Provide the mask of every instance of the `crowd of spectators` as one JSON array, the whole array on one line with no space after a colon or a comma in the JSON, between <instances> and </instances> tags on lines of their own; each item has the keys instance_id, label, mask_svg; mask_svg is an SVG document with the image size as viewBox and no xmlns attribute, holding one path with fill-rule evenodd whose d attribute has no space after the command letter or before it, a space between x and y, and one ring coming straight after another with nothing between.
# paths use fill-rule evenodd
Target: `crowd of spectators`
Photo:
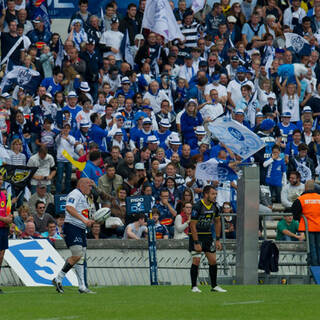
<instances>
[{"instance_id":1,"label":"crowd of spectators","mask_svg":"<svg viewBox=\"0 0 320 320\"><path fill-rule=\"evenodd\" d=\"M289 210L293 202L304 190L305 180L318 178L320 163L320 67L319 62L320 0L307 1L247 0L237 1L223 0L213 3L212 8L207 2L203 9L194 14L184 0L179 0L177 7L170 1L177 24L185 38L166 43L160 35L141 28L146 0L140 0L139 4L129 4L124 17L118 10L117 1L111 1L104 9L103 18L88 12L88 0L79 0L79 7L70 20L67 39L63 42L59 33L47 29L41 16L30 21L31 12L22 0L7 0L0 19L2 61L1 78L15 66L22 66L40 73L42 79L35 94L18 85L1 92L0 107L1 154L3 163L38 167L27 189L18 193L14 187L0 179L0 187L12 196L13 207L18 213L11 228L12 235L23 238L40 237L62 238L63 215L55 216L54 194L68 194L74 186L75 177L89 176L104 194L93 194L94 207L107 206L111 208L112 218L107 226L95 224L87 235L94 239L109 237L140 238L146 233L144 217L140 215L133 220L126 213L126 196L149 195L152 199L153 216L156 224L157 238L186 238L193 204L201 198L205 184L213 184L218 190L217 202L224 213L236 212L236 197L237 181L201 181L195 175L197 163L214 158L236 170L242 164L260 166L260 207L267 212L271 210L273 203L281 203ZM266 146L252 157L243 160L209 132L207 125L223 113L257 134ZM286 48L284 32L297 33L311 45L311 54L306 56ZM280 65L302 63L308 70L308 74L289 78L280 77L277 72ZM64 149L76 160L86 163L83 172L73 173L72 164L61 154ZM121 45L125 36L129 37L134 63L126 60ZM235 217L226 217L226 235L235 238Z\"/></svg>"}]
</instances>

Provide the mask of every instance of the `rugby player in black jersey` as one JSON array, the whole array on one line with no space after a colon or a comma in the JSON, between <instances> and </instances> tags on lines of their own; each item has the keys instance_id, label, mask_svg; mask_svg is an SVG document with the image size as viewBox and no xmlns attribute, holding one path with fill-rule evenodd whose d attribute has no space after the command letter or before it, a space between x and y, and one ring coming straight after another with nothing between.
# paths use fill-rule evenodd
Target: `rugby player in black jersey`
<instances>
[{"instance_id":1,"label":"rugby player in black jersey","mask_svg":"<svg viewBox=\"0 0 320 320\"><path fill-rule=\"evenodd\" d=\"M198 271L202 252L205 254L209 264L209 272L211 283L211 291L216 292L227 292L216 284L217 274L216 253L216 249L221 251L222 247L220 242L221 226L221 222L219 214L219 210L216 204L217 191L214 187L209 185L204 187L203 192L203 199L199 200L193 207L190 224L189 241L189 250L192 256L192 265L190 271L192 287L192 292L198 293L202 292L197 286ZM216 238L214 241L211 230L213 219L216 234Z\"/></svg>"}]
</instances>

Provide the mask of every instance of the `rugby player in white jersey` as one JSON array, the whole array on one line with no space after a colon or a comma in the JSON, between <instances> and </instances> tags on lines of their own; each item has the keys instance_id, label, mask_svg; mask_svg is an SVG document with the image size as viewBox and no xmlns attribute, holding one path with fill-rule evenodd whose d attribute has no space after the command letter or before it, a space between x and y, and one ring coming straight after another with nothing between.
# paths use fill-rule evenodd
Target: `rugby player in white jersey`
<instances>
[{"instance_id":1,"label":"rugby player in white jersey","mask_svg":"<svg viewBox=\"0 0 320 320\"><path fill-rule=\"evenodd\" d=\"M86 228L91 226L95 221L89 219L89 211L90 205L88 201L88 197L95 182L88 178L82 178L78 181L77 188L68 194L66 201L65 213L66 212L64 227L65 241L67 246L71 251L71 256L66 261L62 269L52 281L53 285L55 286L58 293L64 293L62 285L63 278L64 278L68 271L74 267L75 272L79 283L79 293L95 293L86 287L84 274L85 274L84 266L86 249L87 245L86 240Z\"/></svg>"}]
</instances>

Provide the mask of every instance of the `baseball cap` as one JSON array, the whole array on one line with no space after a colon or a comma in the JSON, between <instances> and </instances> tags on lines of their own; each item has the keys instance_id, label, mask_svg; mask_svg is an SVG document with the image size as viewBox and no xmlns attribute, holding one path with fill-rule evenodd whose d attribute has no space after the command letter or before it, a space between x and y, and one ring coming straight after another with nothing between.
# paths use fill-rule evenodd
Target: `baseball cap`
<instances>
[{"instance_id":1,"label":"baseball cap","mask_svg":"<svg viewBox=\"0 0 320 320\"><path fill-rule=\"evenodd\" d=\"M188 54L183 58L188 59L193 59L192 55L190 54Z\"/></svg>"},{"instance_id":2,"label":"baseball cap","mask_svg":"<svg viewBox=\"0 0 320 320\"><path fill-rule=\"evenodd\" d=\"M93 38L89 38L88 40L88 44L95 44L96 43L94 39Z\"/></svg>"},{"instance_id":3,"label":"baseball cap","mask_svg":"<svg viewBox=\"0 0 320 320\"><path fill-rule=\"evenodd\" d=\"M148 105L144 105L143 107L142 105L142 109L147 109L152 111L154 109L152 107Z\"/></svg>"},{"instance_id":4,"label":"baseball cap","mask_svg":"<svg viewBox=\"0 0 320 320\"><path fill-rule=\"evenodd\" d=\"M119 135L123 135L123 133L121 129L117 129L114 133L114 136Z\"/></svg>"},{"instance_id":5,"label":"baseball cap","mask_svg":"<svg viewBox=\"0 0 320 320\"><path fill-rule=\"evenodd\" d=\"M264 117L263 113L261 112L257 112L256 115L256 117Z\"/></svg>"},{"instance_id":6,"label":"baseball cap","mask_svg":"<svg viewBox=\"0 0 320 320\"><path fill-rule=\"evenodd\" d=\"M237 61L238 62L239 61L239 57L237 56L233 56L231 59L231 61Z\"/></svg>"},{"instance_id":7,"label":"baseball cap","mask_svg":"<svg viewBox=\"0 0 320 320\"><path fill-rule=\"evenodd\" d=\"M144 163L139 162L135 164L135 169L138 170L144 170L145 168Z\"/></svg>"},{"instance_id":8,"label":"baseball cap","mask_svg":"<svg viewBox=\"0 0 320 320\"><path fill-rule=\"evenodd\" d=\"M246 73L246 71L247 71L245 67L241 66L237 68L237 73Z\"/></svg>"},{"instance_id":9,"label":"baseball cap","mask_svg":"<svg viewBox=\"0 0 320 320\"><path fill-rule=\"evenodd\" d=\"M275 122L273 120L269 119L264 119L266 120L263 120L260 126L260 129L265 131L269 130L275 126Z\"/></svg>"}]
</instances>

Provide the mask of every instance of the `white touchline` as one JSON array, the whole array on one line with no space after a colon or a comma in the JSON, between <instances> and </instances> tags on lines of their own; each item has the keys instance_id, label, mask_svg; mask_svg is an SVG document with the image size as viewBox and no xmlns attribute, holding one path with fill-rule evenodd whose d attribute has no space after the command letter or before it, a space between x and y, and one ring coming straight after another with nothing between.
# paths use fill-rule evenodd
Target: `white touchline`
<instances>
[{"instance_id":1,"label":"white touchline","mask_svg":"<svg viewBox=\"0 0 320 320\"><path fill-rule=\"evenodd\" d=\"M262 303L265 301L261 300L257 300L255 301L251 301L235 302L226 303L222 304L225 306L230 305L234 305L249 304L253 304Z\"/></svg>"},{"instance_id":2,"label":"white touchline","mask_svg":"<svg viewBox=\"0 0 320 320\"><path fill-rule=\"evenodd\" d=\"M78 316L62 316L62 317L46 318L39 318L35 320L69 320L78 318Z\"/></svg>"}]
</instances>

